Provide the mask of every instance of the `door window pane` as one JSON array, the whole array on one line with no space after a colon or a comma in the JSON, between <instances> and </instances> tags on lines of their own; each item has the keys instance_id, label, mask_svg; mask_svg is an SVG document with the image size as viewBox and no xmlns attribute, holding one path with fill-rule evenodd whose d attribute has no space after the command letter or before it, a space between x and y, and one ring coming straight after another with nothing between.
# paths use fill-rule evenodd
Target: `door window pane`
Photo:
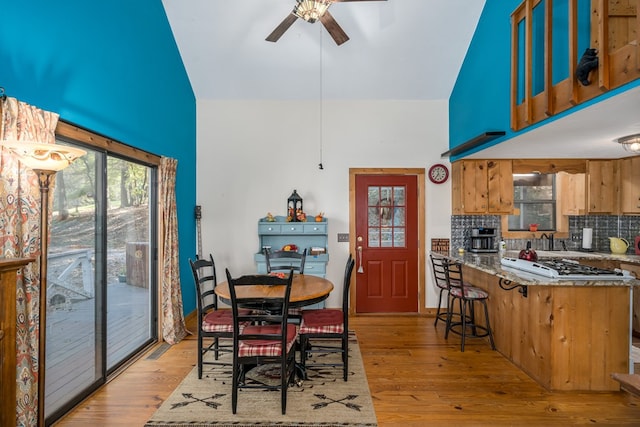
<instances>
[{"instance_id":1,"label":"door window pane","mask_svg":"<svg viewBox=\"0 0 640 427\"><path fill-rule=\"evenodd\" d=\"M81 391L101 379L100 350L96 343L101 316L95 305L100 296L96 289L95 263L96 259L96 226L97 220L95 192L96 161L99 154L87 149L86 155L55 175L55 182L48 257L46 339L45 414L50 414L64 406Z\"/></svg>"},{"instance_id":2,"label":"door window pane","mask_svg":"<svg viewBox=\"0 0 640 427\"><path fill-rule=\"evenodd\" d=\"M117 158L109 158L107 172L108 211L107 216L107 338L107 369L112 369L123 361L151 338L150 321L150 280L151 276L149 243L150 229L149 195L150 169L145 166Z\"/></svg>"},{"instance_id":3,"label":"door window pane","mask_svg":"<svg viewBox=\"0 0 640 427\"><path fill-rule=\"evenodd\" d=\"M406 191L404 187L400 186L386 186L380 187L371 185L368 189L368 216L367 220L368 226L368 247L406 247L405 235L406 219Z\"/></svg>"}]
</instances>

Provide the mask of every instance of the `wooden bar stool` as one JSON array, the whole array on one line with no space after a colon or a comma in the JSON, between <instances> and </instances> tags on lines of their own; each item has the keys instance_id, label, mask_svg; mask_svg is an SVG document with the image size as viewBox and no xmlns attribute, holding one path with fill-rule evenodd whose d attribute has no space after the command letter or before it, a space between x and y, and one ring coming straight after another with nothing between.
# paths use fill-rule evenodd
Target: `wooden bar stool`
<instances>
[{"instance_id":1,"label":"wooden bar stool","mask_svg":"<svg viewBox=\"0 0 640 427\"><path fill-rule=\"evenodd\" d=\"M453 307L457 300L461 306L461 312L460 321L454 322L451 310L449 310L446 324L445 339L447 339L450 331L461 336L461 351L464 352L465 340L468 337L480 338L489 336L491 348L495 351L495 346L491 329L488 311L487 301L489 294L480 288L474 287L464 282L461 263L449 260L445 258L443 261L447 282L449 289L449 296L448 307ZM476 324L475 311L474 307L476 302L480 302L484 306L485 320L485 325Z\"/></svg>"}]
</instances>

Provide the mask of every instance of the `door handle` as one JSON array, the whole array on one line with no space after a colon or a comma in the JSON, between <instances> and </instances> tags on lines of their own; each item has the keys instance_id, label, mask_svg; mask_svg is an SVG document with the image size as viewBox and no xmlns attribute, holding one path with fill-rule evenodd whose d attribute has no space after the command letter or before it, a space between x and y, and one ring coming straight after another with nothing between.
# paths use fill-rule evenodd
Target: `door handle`
<instances>
[{"instance_id":1,"label":"door handle","mask_svg":"<svg viewBox=\"0 0 640 427\"><path fill-rule=\"evenodd\" d=\"M362 246L358 246L357 248L358 254L358 262L359 266L357 270L357 273L364 273L364 270L362 264L362 252L363 248Z\"/></svg>"}]
</instances>

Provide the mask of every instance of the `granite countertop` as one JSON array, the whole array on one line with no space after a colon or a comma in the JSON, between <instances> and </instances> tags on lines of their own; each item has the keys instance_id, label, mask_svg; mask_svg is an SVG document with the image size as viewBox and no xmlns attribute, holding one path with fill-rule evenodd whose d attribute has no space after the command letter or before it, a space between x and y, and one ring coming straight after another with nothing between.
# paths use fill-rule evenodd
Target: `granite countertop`
<instances>
[{"instance_id":1,"label":"granite countertop","mask_svg":"<svg viewBox=\"0 0 640 427\"><path fill-rule=\"evenodd\" d=\"M501 255L497 253L482 253L478 254L468 252L460 253L455 250L448 254L433 253L436 255L440 255L452 260L459 261L463 264L506 280L524 285L539 286L640 286L640 280L634 279L608 280L564 280L554 279L532 274L519 270L502 266L500 259ZM640 264L640 256L634 255L620 255L591 252L587 253L567 251L553 251L567 256L558 255L554 257L578 260L582 258L609 260L616 260L629 263ZM504 256L517 258L519 251L505 251ZM536 251L540 259L546 258L546 251ZM568 256L577 254L580 256Z\"/></svg>"}]
</instances>

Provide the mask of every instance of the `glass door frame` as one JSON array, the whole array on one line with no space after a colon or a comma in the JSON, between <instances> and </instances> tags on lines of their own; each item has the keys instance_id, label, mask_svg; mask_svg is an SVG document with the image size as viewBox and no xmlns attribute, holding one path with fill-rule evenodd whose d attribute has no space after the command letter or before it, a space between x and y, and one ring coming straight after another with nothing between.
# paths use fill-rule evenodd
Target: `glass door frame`
<instances>
[{"instance_id":1,"label":"glass door frame","mask_svg":"<svg viewBox=\"0 0 640 427\"><path fill-rule=\"evenodd\" d=\"M94 191L95 210L94 219L95 223L94 260L94 317L92 326L95 332L94 346L95 350L95 380L89 383L74 396L57 408L46 415L46 426L57 420L122 370L136 355L140 354L157 342L159 334L158 317L159 292L158 279L158 165L142 161L138 158L133 158L121 153L111 152L103 147L87 144L69 137L57 136L57 142L83 148L95 153L95 186ZM141 165L149 169L148 209L149 219L148 241L149 245L148 274L149 279L148 298L149 309L148 322L148 338L110 368L107 367L107 354L108 320L107 316L108 274L107 262L108 258L107 242L108 236L107 220L108 216L107 171L107 160L109 156Z\"/></svg>"}]
</instances>

